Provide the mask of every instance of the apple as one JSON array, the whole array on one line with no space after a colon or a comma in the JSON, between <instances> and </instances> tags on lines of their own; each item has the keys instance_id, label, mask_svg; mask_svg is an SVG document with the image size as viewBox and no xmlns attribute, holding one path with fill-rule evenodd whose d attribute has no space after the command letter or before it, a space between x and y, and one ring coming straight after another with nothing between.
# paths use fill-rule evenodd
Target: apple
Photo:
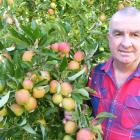
<instances>
[{"instance_id":1,"label":"apple","mask_svg":"<svg viewBox=\"0 0 140 140\"><path fill-rule=\"evenodd\" d=\"M22 84L23 88L27 90L31 90L33 88L33 84L32 80L28 79L25 79Z\"/></svg>"},{"instance_id":2,"label":"apple","mask_svg":"<svg viewBox=\"0 0 140 140\"><path fill-rule=\"evenodd\" d=\"M50 83L50 93L55 94L53 93L57 93L57 89L59 82L56 80L52 80Z\"/></svg>"},{"instance_id":3,"label":"apple","mask_svg":"<svg viewBox=\"0 0 140 140\"><path fill-rule=\"evenodd\" d=\"M95 132L94 134L90 129L86 128L81 128L78 132L76 136L76 140L96 140Z\"/></svg>"},{"instance_id":4,"label":"apple","mask_svg":"<svg viewBox=\"0 0 140 140\"><path fill-rule=\"evenodd\" d=\"M67 134L72 134L76 132L77 128L77 124L75 122L71 121L67 121L64 126L64 129Z\"/></svg>"},{"instance_id":5,"label":"apple","mask_svg":"<svg viewBox=\"0 0 140 140\"><path fill-rule=\"evenodd\" d=\"M71 60L68 64L68 69L71 70L76 70L80 69L80 64L76 61Z\"/></svg>"},{"instance_id":6,"label":"apple","mask_svg":"<svg viewBox=\"0 0 140 140\"><path fill-rule=\"evenodd\" d=\"M80 51L77 51L74 55L74 60L78 62L80 62L84 59L85 55L84 57L84 52Z\"/></svg>"},{"instance_id":7,"label":"apple","mask_svg":"<svg viewBox=\"0 0 140 140\"><path fill-rule=\"evenodd\" d=\"M33 90L33 97L36 98L40 98L44 97L44 96L46 92L44 87L34 87Z\"/></svg>"},{"instance_id":8,"label":"apple","mask_svg":"<svg viewBox=\"0 0 140 140\"><path fill-rule=\"evenodd\" d=\"M24 111L23 107L15 103L10 106L10 107L12 111L13 111L16 116L21 116L22 115Z\"/></svg>"},{"instance_id":9,"label":"apple","mask_svg":"<svg viewBox=\"0 0 140 140\"><path fill-rule=\"evenodd\" d=\"M66 42L60 42L59 45L59 51L63 53L68 54L70 51L70 45Z\"/></svg>"},{"instance_id":10,"label":"apple","mask_svg":"<svg viewBox=\"0 0 140 140\"><path fill-rule=\"evenodd\" d=\"M60 104L62 102L63 98L61 94L55 94L52 96L52 100L54 104Z\"/></svg>"},{"instance_id":11,"label":"apple","mask_svg":"<svg viewBox=\"0 0 140 140\"><path fill-rule=\"evenodd\" d=\"M68 97L71 93L73 89L72 85L71 84L67 82L63 82L61 85L61 89L60 92L63 96Z\"/></svg>"},{"instance_id":12,"label":"apple","mask_svg":"<svg viewBox=\"0 0 140 140\"><path fill-rule=\"evenodd\" d=\"M68 111L71 111L75 109L76 104L74 100L74 98L73 100L70 96L69 98L63 98L62 103L63 108Z\"/></svg>"},{"instance_id":13,"label":"apple","mask_svg":"<svg viewBox=\"0 0 140 140\"><path fill-rule=\"evenodd\" d=\"M22 56L22 60L25 61L31 61L33 56L34 56L34 52L30 50L31 51L25 51Z\"/></svg>"},{"instance_id":14,"label":"apple","mask_svg":"<svg viewBox=\"0 0 140 140\"><path fill-rule=\"evenodd\" d=\"M37 107L37 102L35 98L31 97L30 96L28 103L27 102L24 106L26 110L30 112L34 111Z\"/></svg>"},{"instance_id":15,"label":"apple","mask_svg":"<svg viewBox=\"0 0 140 140\"><path fill-rule=\"evenodd\" d=\"M16 91L15 96L16 102L20 105L24 105L28 103L30 98L30 94L28 90L24 89L19 89L21 90Z\"/></svg>"}]
</instances>

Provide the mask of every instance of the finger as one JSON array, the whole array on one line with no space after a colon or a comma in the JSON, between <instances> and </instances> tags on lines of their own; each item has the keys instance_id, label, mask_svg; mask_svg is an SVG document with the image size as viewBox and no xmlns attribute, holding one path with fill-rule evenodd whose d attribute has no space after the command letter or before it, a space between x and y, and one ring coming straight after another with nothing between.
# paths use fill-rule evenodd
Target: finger
<instances>
[{"instance_id":1,"label":"finger","mask_svg":"<svg viewBox=\"0 0 140 140\"><path fill-rule=\"evenodd\" d=\"M67 120L72 120L72 116L70 115L66 115L65 118Z\"/></svg>"},{"instance_id":2,"label":"finger","mask_svg":"<svg viewBox=\"0 0 140 140\"><path fill-rule=\"evenodd\" d=\"M62 121L64 125L67 121L65 118L64 118Z\"/></svg>"},{"instance_id":3,"label":"finger","mask_svg":"<svg viewBox=\"0 0 140 140\"><path fill-rule=\"evenodd\" d=\"M72 112L66 111L64 111L64 115L67 115L65 116L70 115L68 116L72 115Z\"/></svg>"}]
</instances>

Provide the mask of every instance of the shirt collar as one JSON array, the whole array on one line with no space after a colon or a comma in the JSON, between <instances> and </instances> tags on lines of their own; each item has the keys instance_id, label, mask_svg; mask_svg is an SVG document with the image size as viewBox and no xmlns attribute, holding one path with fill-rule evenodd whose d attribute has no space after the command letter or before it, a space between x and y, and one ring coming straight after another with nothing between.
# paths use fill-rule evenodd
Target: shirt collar
<instances>
[{"instance_id":1,"label":"shirt collar","mask_svg":"<svg viewBox=\"0 0 140 140\"><path fill-rule=\"evenodd\" d=\"M134 76L139 77L140 75L140 65L139 63L138 67L134 73Z\"/></svg>"},{"instance_id":2,"label":"shirt collar","mask_svg":"<svg viewBox=\"0 0 140 140\"><path fill-rule=\"evenodd\" d=\"M107 60L101 68L101 70L103 70L107 73L111 75L112 75L113 67L113 57L111 57L108 61ZM132 75L138 77L140 76L140 64L139 64L137 69L136 70Z\"/></svg>"},{"instance_id":3,"label":"shirt collar","mask_svg":"<svg viewBox=\"0 0 140 140\"><path fill-rule=\"evenodd\" d=\"M108 73L112 68L112 63L113 65L112 61L113 63L113 58L112 57L106 62L105 63L101 68L101 70L103 70Z\"/></svg>"}]
</instances>

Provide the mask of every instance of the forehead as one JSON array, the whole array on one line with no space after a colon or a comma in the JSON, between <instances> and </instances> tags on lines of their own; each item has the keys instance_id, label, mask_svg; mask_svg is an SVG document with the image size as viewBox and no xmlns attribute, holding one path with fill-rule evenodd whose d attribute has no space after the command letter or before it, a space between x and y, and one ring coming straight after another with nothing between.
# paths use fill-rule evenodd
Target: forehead
<instances>
[{"instance_id":1,"label":"forehead","mask_svg":"<svg viewBox=\"0 0 140 140\"><path fill-rule=\"evenodd\" d=\"M133 31L140 30L140 16L119 16L117 17L112 19L110 23L110 29L113 30L129 31Z\"/></svg>"}]
</instances>

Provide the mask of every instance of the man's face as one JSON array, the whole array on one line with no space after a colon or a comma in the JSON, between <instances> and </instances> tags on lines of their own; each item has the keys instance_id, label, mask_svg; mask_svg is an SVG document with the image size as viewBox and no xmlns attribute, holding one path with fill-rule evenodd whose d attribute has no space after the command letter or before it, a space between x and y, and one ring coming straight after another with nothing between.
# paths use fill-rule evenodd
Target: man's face
<instances>
[{"instance_id":1,"label":"man's face","mask_svg":"<svg viewBox=\"0 0 140 140\"><path fill-rule=\"evenodd\" d=\"M137 62L139 62L140 58L140 17L136 16L131 17L119 16L119 18L112 20L110 24L110 30L108 38L109 40L109 47L111 51L113 58L114 56L114 61L116 61L120 63L127 64L131 64Z\"/></svg>"}]
</instances>

